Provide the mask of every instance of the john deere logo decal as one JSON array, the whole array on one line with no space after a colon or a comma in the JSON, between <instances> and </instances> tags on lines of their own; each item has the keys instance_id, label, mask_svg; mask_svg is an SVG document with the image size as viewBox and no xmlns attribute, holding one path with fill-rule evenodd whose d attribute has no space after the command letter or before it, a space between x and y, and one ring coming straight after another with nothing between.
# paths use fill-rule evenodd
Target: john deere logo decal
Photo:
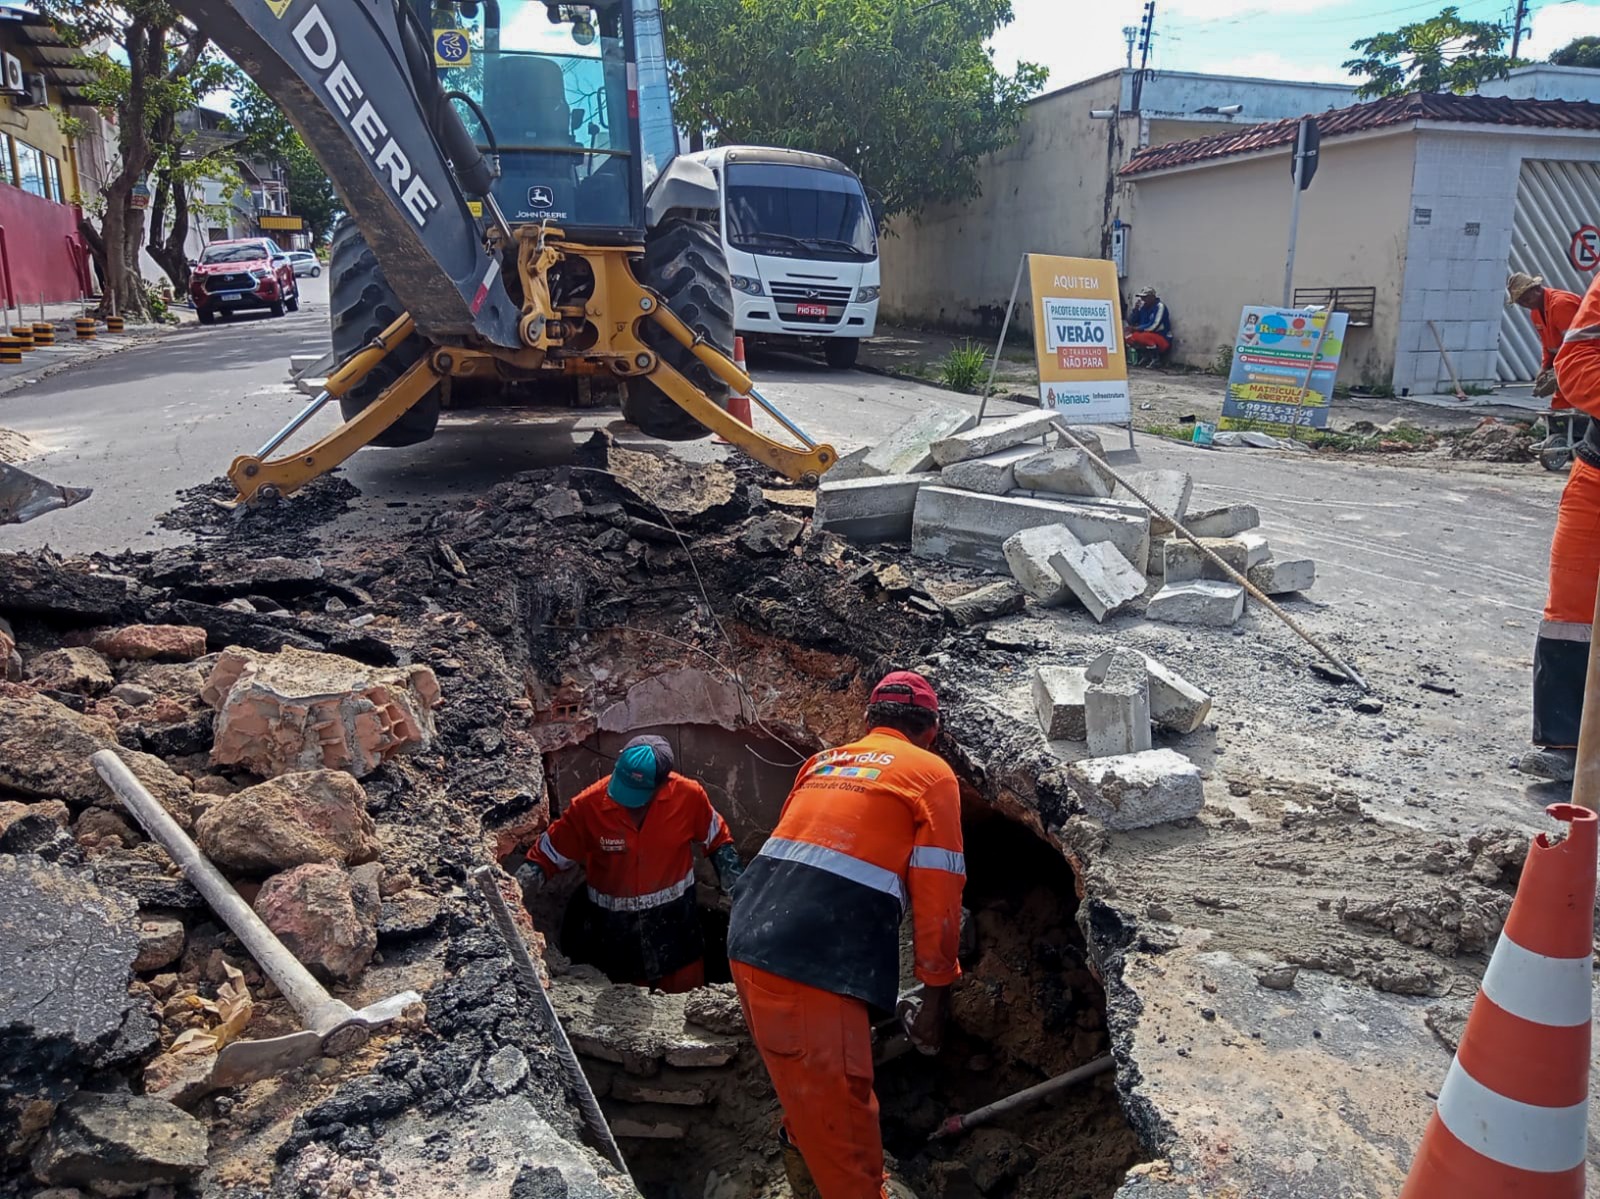
<instances>
[{"instance_id":1,"label":"john deere logo decal","mask_svg":"<svg viewBox=\"0 0 1600 1199\"><path fill-rule=\"evenodd\" d=\"M293 0L264 0L276 18L282 19Z\"/></svg>"},{"instance_id":2,"label":"john deere logo decal","mask_svg":"<svg viewBox=\"0 0 1600 1199\"><path fill-rule=\"evenodd\" d=\"M553 191L547 186L532 186L528 192L528 200L529 206L535 209L547 209L553 206L554 202Z\"/></svg>"}]
</instances>

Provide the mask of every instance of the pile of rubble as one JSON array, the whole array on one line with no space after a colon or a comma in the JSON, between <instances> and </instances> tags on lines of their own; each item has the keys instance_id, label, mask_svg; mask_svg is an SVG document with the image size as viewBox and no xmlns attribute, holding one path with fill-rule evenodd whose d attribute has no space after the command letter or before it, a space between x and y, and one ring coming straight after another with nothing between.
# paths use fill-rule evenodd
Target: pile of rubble
<instances>
[{"instance_id":1,"label":"pile of rubble","mask_svg":"<svg viewBox=\"0 0 1600 1199\"><path fill-rule=\"evenodd\" d=\"M1054 412L1026 412L979 425L972 413L932 408L909 421L881 444L844 458L818 490L817 517L819 524L861 543L909 540L914 556L1013 576L1019 587L1043 607L1078 603L1098 622L1143 604L1146 618L1169 623L1228 627L1242 616L1246 590L1135 496L1143 495L1164 515L1180 522L1205 547L1269 596L1304 592L1315 583L1315 564L1307 559L1277 559L1258 529L1260 514L1248 504L1188 512L1193 482L1177 470L1131 471L1121 483L1101 464L1105 453L1096 435L1084 429L1067 434ZM994 597L1017 594L1002 586Z\"/></svg>"}]
</instances>

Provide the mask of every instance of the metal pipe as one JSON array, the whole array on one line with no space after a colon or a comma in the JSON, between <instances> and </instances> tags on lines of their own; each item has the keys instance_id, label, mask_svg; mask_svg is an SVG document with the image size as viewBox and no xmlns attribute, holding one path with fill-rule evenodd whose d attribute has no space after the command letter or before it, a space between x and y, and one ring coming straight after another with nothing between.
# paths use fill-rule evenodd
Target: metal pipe
<instances>
[{"instance_id":1,"label":"metal pipe","mask_svg":"<svg viewBox=\"0 0 1600 1199\"><path fill-rule=\"evenodd\" d=\"M985 389L981 399L978 420L980 425L985 416L988 400L992 392L999 361L1010 326L1023 275L1028 263L1028 257L1025 253L1020 260L1013 287L1007 307Z\"/></svg>"},{"instance_id":2,"label":"metal pipe","mask_svg":"<svg viewBox=\"0 0 1600 1199\"><path fill-rule=\"evenodd\" d=\"M625 1175L630 1175L625 1160L572 1047L499 887L496 870L488 866L478 866L470 873L487 901L501 937L505 942L518 977L531 998L535 999L546 1022L553 1046L574 1090L585 1125L598 1142L605 1156Z\"/></svg>"},{"instance_id":3,"label":"metal pipe","mask_svg":"<svg viewBox=\"0 0 1600 1199\"><path fill-rule=\"evenodd\" d=\"M814 449L816 444L804 431L781 411L773 402L768 400L752 385L748 393L762 408L803 444L806 449Z\"/></svg>"},{"instance_id":4,"label":"metal pipe","mask_svg":"<svg viewBox=\"0 0 1600 1199\"><path fill-rule=\"evenodd\" d=\"M1078 1082L1094 1077L1113 1068L1114 1062L1111 1056L1106 1055L1083 1066L1011 1095L968 1113L949 1116L930 1137L930 1142L958 1135L965 1131L1035 1102Z\"/></svg>"},{"instance_id":5,"label":"metal pipe","mask_svg":"<svg viewBox=\"0 0 1600 1199\"><path fill-rule=\"evenodd\" d=\"M324 389L303 410L257 451L255 458L265 459L268 455L302 427L334 397L328 390Z\"/></svg>"}]
</instances>

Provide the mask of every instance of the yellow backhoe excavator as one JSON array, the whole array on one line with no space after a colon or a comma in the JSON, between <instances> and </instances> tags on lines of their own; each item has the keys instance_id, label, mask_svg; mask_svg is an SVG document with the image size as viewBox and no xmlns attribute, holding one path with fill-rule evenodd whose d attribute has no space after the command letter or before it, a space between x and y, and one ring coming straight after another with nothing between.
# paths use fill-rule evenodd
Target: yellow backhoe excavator
<instances>
[{"instance_id":1,"label":"yellow backhoe excavator","mask_svg":"<svg viewBox=\"0 0 1600 1199\"><path fill-rule=\"evenodd\" d=\"M174 0L176 6L276 100L328 173L350 215L334 234L329 279L335 368L320 395L255 454L237 457L228 473L243 502L286 495L368 445L409 445L431 438L442 408L484 403L594 405L615 399L627 419L651 436L680 441L714 432L794 481L814 481L836 461L832 447L814 442L731 361L733 290L715 226L718 189L709 168L676 155L659 0L607 0L578 4L522 0ZM750 397L800 444L777 442L726 412L729 391ZM345 419L337 429L305 449L274 456L322 407L337 399ZM225 306L230 279L212 275L206 282Z\"/></svg>"}]
</instances>

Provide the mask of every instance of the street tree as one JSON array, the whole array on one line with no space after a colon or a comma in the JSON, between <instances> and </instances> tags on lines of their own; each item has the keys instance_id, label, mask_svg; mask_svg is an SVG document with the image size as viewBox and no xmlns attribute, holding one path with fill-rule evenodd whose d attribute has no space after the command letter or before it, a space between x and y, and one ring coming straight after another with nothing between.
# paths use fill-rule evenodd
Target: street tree
<instances>
[{"instance_id":1,"label":"street tree","mask_svg":"<svg viewBox=\"0 0 1600 1199\"><path fill-rule=\"evenodd\" d=\"M252 81L241 78L226 126L244 138L234 149L246 158L276 159L286 167L290 211L304 219L314 245L324 245L343 208L328 175L278 105Z\"/></svg>"},{"instance_id":2,"label":"street tree","mask_svg":"<svg viewBox=\"0 0 1600 1199\"><path fill-rule=\"evenodd\" d=\"M1012 19L1011 0L666 0L664 5L676 114L697 141L713 137L718 144L771 144L828 154L851 166L878 198L883 216L916 212L930 202L963 200L980 194L977 159L1010 143L1021 120L1024 102L1041 88L1048 74L1040 65L1020 64L1013 75L998 71L985 42Z\"/></svg>"},{"instance_id":3,"label":"street tree","mask_svg":"<svg viewBox=\"0 0 1600 1199\"><path fill-rule=\"evenodd\" d=\"M1359 98L1368 99L1414 92L1450 92L1462 95L1476 91L1482 83L1505 77L1515 62L1502 51L1509 32L1499 23L1462 19L1456 6L1445 7L1434 17L1356 41L1350 47L1359 56L1341 64L1352 75L1364 80L1356 91Z\"/></svg>"},{"instance_id":4,"label":"street tree","mask_svg":"<svg viewBox=\"0 0 1600 1199\"><path fill-rule=\"evenodd\" d=\"M136 204L136 188L141 196L152 173L163 162L173 174L168 179L169 195L182 155L172 149L176 117L226 81L231 67L201 33L164 0L33 0L33 7L55 27L65 40L82 51L78 64L94 74L86 89L91 105L114 118L116 133L115 155L100 195L88 197L80 227L103 280L103 308L136 318L148 317L150 310L139 267L140 248L145 244L146 209ZM82 137L87 131L66 117L70 134Z\"/></svg>"},{"instance_id":5,"label":"street tree","mask_svg":"<svg viewBox=\"0 0 1600 1199\"><path fill-rule=\"evenodd\" d=\"M1596 69L1600 69L1600 36L1590 36L1576 38L1550 55L1549 61L1556 65Z\"/></svg>"}]
</instances>

